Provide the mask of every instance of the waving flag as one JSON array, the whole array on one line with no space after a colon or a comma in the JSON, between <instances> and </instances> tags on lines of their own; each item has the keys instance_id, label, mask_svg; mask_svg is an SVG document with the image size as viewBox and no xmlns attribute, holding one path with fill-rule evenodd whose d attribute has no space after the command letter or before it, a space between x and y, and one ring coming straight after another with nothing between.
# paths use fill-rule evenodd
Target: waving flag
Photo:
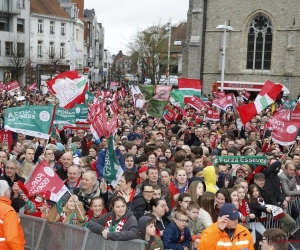
<instances>
[{"instance_id":1,"label":"waving flag","mask_svg":"<svg viewBox=\"0 0 300 250\"><path fill-rule=\"evenodd\" d=\"M172 89L172 86L160 85L139 85L139 88L143 95L145 102L145 106L144 106L148 114L152 116L157 118L161 118L163 115L169 99L170 93Z\"/></svg>"},{"instance_id":2,"label":"waving flag","mask_svg":"<svg viewBox=\"0 0 300 250\"><path fill-rule=\"evenodd\" d=\"M267 80L263 86L261 90L257 96L255 100L259 100L261 98L266 94L270 92L277 84L274 83L268 80Z\"/></svg>"},{"instance_id":3,"label":"waving flag","mask_svg":"<svg viewBox=\"0 0 300 250\"><path fill-rule=\"evenodd\" d=\"M112 135L109 136L108 144L108 148L106 152L104 167L103 172L103 178L105 178L108 182L110 184L115 188L117 185L122 176L123 172L123 171L117 158L114 148L114 140Z\"/></svg>"},{"instance_id":4,"label":"waving flag","mask_svg":"<svg viewBox=\"0 0 300 250\"><path fill-rule=\"evenodd\" d=\"M206 116L207 120L218 121L220 120L220 114L219 112L212 109L208 109L207 112Z\"/></svg>"},{"instance_id":5,"label":"waving flag","mask_svg":"<svg viewBox=\"0 0 300 250\"><path fill-rule=\"evenodd\" d=\"M252 94L244 89L242 93L242 97L247 100L250 98L251 95Z\"/></svg>"},{"instance_id":6,"label":"waving flag","mask_svg":"<svg viewBox=\"0 0 300 250\"><path fill-rule=\"evenodd\" d=\"M300 99L299 99L294 107L294 108L291 114L291 120L299 120L300 122Z\"/></svg>"},{"instance_id":7,"label":"waving flag","mask_svg":"<svg viewBox=\"0 0 300 250\"><path fill-rule=\"evenodd\" d=\"M212 105L217 107L225 111L226 111L227 108L234 105L235 101L235 99L232 93L228 94L224 96L214 100L213 101Z\"/></svg>"},{"instance_id":8,"label":"waving flag","mask_svg":"<svg viewBox=\"0 0 300 250\"><path fill-rule=\"evenodd\" d=\"M170 94L170 96L169 100L171 103L173 105L177 107L183 108L185 105L182 91L181 90L177 90L173 89Z\"/></svg>"},{"instance_id":9,"label":"waving flag","mask_svg":"<svg viewBox=\"0 0 300 250\"><path fill-rule=\"evenodd\" d=\"M31 91L36 88L37 84L35 81L33 84L32 82L32 84L28 86L27 90L30 91Z\"/></svg>"},{"instance_id":10,"label":"waving flag","mask_svg":"<svg viewBox=\"0 0 300 250\"><path fill-rule=\"evenodd\" d=\"M86 91L85 94L85 103L87 106L90 102L94 101L95 96L93 95L94 94L88 91Z\"/></svg>"},{"instance_id":11,"label":"waving flag","mask_svg":"<svg viewBox=\"0 0 300 250\"><path fill-rule=\"evenodd\" d=\"M133 98L134 103L134 107L139 108L143 108L143 107L145 103L143 95L139 87L140 86L131 85L131 90Z\"/></svg>"},{"instance_id":12,"label":"waving flag","mask_svg":"<svg viewBox=\"0 0 300 250\"><path fill-rule=\"evenodd\" d=\"M197 96L192 96L194 97L187 97L185 98L186 102L186 104L190 105L191 106L196 109L196 110L200 112L203 107L207 107L207 104Z\"/></svg>"},{"instance_id":13,"label":"waving flag","mask_svg":"<svg viewBox=\"0 0 300 250\"><path fill-rule=\"evenodd\" d=\"M251 103L237 107L236 108L240 116L242 122L245 124L248 122L255 116L270 105L276 100L276 98L281 91L283 85L275 84L275 86L267 93L261 98Z\"/></svg>"},{"instance_id":14,"label":"waving flag","mask_svg":"<svg viewBox=\"0 0 300 250\"><path fill-rule=\"evenodd\" d=\"M184 102L186 103L185 98L188 97L198 96L199 97L201 96L202 84L200 80L196 79L182 78L178 78L178 89L181 91L184 98Z\"/></svg>"},{"instance_id":15,"label":"waving flag","mask_svg":"<svg viewBox=\"0 0 300 250\"><path fill-rule=\"evenodd\" d=\"M97 111L95 116L93 117L92 118L90 129L95 138L98 139L107 134L108 129L106 115L105 109L106 103L106 101L102 101L102 102L98 104L98 106L99 110Z\"/></svg>"},{"instance_id":16,"label":"waving flag","mask_svg":"<svg viewBox=\"0 0 300 250\"><path fill-rule=\"evenodd\" d=\"M164 116L163 116L166 122L169 123L174 120L175 120L176 116L176 112L170 107L167 106L165 112L164 111Z\"/></svg>"},{"instance_id":17,"label":"waving flag","mask_svg":"<svg viewBox=\"0 0 300 250\"><path fill-rule=\"evenodd\" d=\"M84 76L79 76L77 71L68 71L60 74L55 77L47 82L49 88L55 95L59 101L59 106L69 109L73 108L75 104L85 103L85 92L88 88L87 80Z\"/></svg>"},{"instance_id":18,"label":"waving flag","mask_svg":"<svg viewBox=\"0 0 300 250\"><path fill-rule=\"evenodd\" d=\"M7 84L7 90L9 93L13 93L15 90L20 89L20 87L18 81L14 80Z\"/></svg>"}]
</instances>

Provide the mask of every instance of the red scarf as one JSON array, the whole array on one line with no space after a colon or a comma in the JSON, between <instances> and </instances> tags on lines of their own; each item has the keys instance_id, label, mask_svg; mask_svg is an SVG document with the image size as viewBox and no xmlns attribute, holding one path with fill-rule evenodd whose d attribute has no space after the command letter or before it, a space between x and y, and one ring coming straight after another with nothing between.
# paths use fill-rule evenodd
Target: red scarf
<instances>
[{"instance_id":1,"label":"red scarf","mask_svg":"<svg viewBox=\"0 0 300 250\"><path fill-rule=\"evenodd\" d=\"M118 224L114 226L112 226L112 216L110 215L107 220L106 224L105 225L105 229L108 229L110 233L111 232L121 232L125 223L126 223L127 219L128 218L122 218L124 219L120 220Z\"/></svg>"},{"instance_id":2,"label":"red scarf","mask_svg":"<svg viewBox=\"0 0 300 250\"><path fill-rule=\"evenodd\" d=\"M243 221L244 225L245 224L247 223L246 218L249 217L250 211L248 203L244 198L240 204L239 202L239 210L241 214L242 214L245 219Z\"/></svg>"},{"instance_id":3,"label":"red scarf","mask_svg":"<svg viewBox=\"0 0 300 250\"><path fill-rule=\"evenodd\" d=\"M85 221L88 222L93 218L94 218L96 219L101 217L107 213L107 210L104 208L103 207L101 214L98 216L97 217L93 216L93 211L91 210L88 211L85 217Z\"/></svg>"},{"instance_id":4,"label":"red scarf","mask_svg":"<svg viewBox=\"0 0 300 250\"><path fill-rule=\"evenodd\" d=\"M129 198L130 202L133 202L134 197L136 193L136 189L133 189L132 192L129 193Z\"/></svg>"}]
</instances>

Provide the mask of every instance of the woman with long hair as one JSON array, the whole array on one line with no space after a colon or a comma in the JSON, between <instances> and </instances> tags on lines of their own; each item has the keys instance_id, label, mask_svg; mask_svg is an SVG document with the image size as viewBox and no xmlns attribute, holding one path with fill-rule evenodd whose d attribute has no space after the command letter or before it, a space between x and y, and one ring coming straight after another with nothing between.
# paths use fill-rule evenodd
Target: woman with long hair
<instances>
[{"instance_id":1,"label":"woman with long hair","mask_svg":"<svg viewBox=\"0 0 300 250\"><path fill-rule=\"evenodd\" d=\"M210 192L204 192L201 198L200 209L198 216L199 220L200 219L204 226L206 228L216 222L218 217L214 207L215 205L215 194Z\"/></svg>"},{"instance_id":2,"label":"woman with long hair","mask_svg":"<svg viewBox=\"0 0 300 250\"><path fill-rule=\"evenodd\" d=\"M206 187L204 181L196 180L194 182L193 180L189 187L188 192L190 194L192 201L197 202L195 203L200 204L201 198L203 194L206 190Z\"/></svg>"},{"instance_id":3,"label":"woman with long hair","mask_svg":"<svg viewBox=\"0 0 300 250\"><path fill-rule=\"evenodd\" d=\"M226 203L230 203L230 196L228 190L224 188L220 188L216 193L215 202L215 209L217 213L218 214L219 214L220 208Z\"/></svg>"}]
</instances>

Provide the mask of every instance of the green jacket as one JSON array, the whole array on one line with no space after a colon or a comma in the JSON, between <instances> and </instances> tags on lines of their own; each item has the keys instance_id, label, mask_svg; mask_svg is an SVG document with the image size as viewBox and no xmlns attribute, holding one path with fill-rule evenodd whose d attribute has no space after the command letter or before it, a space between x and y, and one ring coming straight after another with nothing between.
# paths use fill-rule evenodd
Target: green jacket
<instances>
[{"instance_id":1,"label":"green jacket","mask_svg":"<svg viewBox=\"0 0 300 250\"><path fill-rule=\"evenodd\" d=\"M192 236L195 235L200 236L201 233L205 228L203 224L199 218L195 219L197 220L191 220L193 219L189 218L189 222L187 226L189 229Z\"/></svg>"}]
</instances>

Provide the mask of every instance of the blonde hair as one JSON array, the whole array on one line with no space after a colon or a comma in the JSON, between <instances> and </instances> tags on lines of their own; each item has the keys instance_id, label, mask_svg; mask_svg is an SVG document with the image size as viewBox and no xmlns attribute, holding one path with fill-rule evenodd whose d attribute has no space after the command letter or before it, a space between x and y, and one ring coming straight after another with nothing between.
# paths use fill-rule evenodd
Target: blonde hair
<instances>
[{"instance_id":1,"label":"blonde hair","mask_svg":"<svg viewBox=\"0 0 300 250\"><path fill-rule=\"evenodd\" d=\"M24 180L28 179L29 176L32 170L34 165L32 164L34 163L27 162L23 162L20 166L18 170L18 175L24 178L26 179Z\"/></svg>"}]
</instances>

